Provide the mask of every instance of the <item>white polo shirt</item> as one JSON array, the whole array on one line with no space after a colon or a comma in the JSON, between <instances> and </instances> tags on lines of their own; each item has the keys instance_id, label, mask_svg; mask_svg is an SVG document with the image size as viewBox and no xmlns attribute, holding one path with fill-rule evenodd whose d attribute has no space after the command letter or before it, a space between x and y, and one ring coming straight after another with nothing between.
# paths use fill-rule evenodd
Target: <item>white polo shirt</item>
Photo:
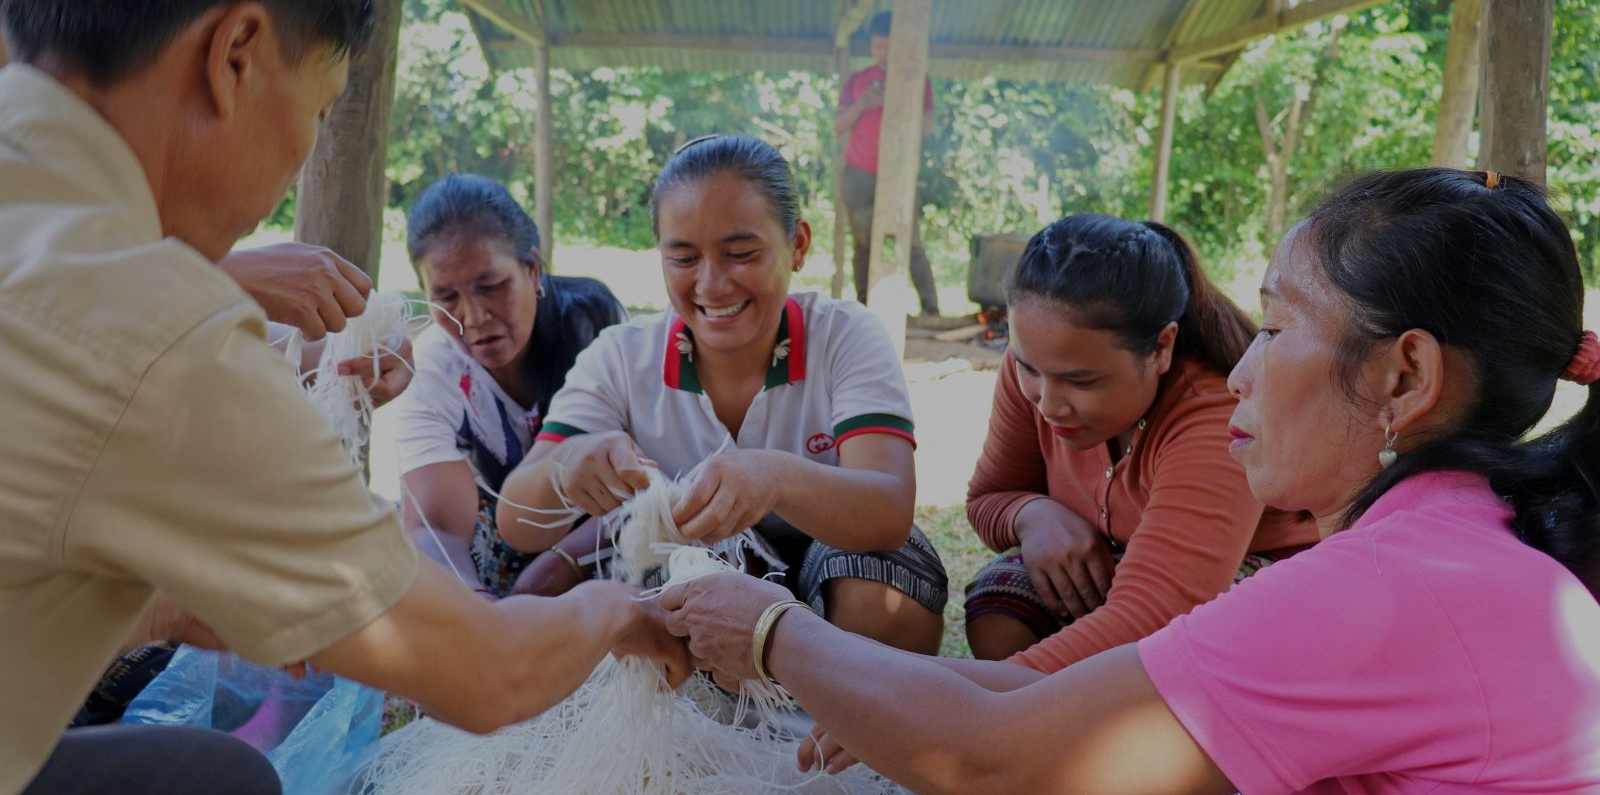
<instances>
[{"instance_id":1,"label":"white polo shirt","mask_svg":"<svg viewBox=\"0 0 1600 795\"><path fill-rule=\"evenodd\" d=\"M396 402L396 444L401 476L430 464L464 460L495 490L529 450L540 419L537 407L523 408L506 393L490 374L438 325L419 334L414 346L415 378Z\"/></svg>"},{"instance_id":2,"label":"white polo shirt","mask_svg":"<svg viewBox=\"0 0 1600 795\"><path fill-rule=\"evenodd\" d=\"M702 391L692 363L693 336L683 319L671 310L608 328L579 356L564 388L556 395L538 439L559 441L576 434L623 430L671 477L681 476L724 446L787 451L820 463L838 465L838 444L860 434L889 433L915 442L908 391L900 363L886 331L874 315L856 302L836 301L814 293L790 295L775 340L773 361L763 390L755 396L736 440L716 416L711 399Z\"/></svg>"}]
</instances>

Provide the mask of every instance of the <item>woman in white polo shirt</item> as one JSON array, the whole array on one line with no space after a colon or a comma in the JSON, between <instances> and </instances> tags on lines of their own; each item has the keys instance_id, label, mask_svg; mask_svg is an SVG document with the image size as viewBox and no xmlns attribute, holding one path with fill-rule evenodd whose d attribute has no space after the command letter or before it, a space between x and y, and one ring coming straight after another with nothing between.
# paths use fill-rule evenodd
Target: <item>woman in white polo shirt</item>
<instances>
[{"instance_id":1,"label":"woman in white polo shirt","mask_svg":"<svg viewBox=\"0 0 1600 795\"><path fill-rule=\"evenodd\" d=\"M483 176L451 175L425 189L408 216L408 252L433 310L434 325L416 340L416 378L398 402L397 444L403 488L402 515L419 549L463 572L476 572L475 586L488 597L507 594L531 557L503 544L494 525L495 489L523 458L577 354L605 327L623 320L625 312L610 290L594 279L552 276L544 271L536 225L502 185Z\"/></svg>"},{"instance_id":2,"label":"woman in white polo shirt","mask_svg":"<svg viewBox=\"0 0 1600 795\"><path fill-rule=\"evenodd\" d=\"M549 548L567 528L539 528L517 520L549 521L547 515L532 516L512 503L543 510L561 507L555 484L572 504L594 516L609 512L645 483L641 467L653 463L676 478L705 463L674 515L684 535L712 544L753 526L787 568L786 585L836 625L898 647L928 653L937 651L948 582L935 549L912 524L914 501L913 430L907 389L892 343L877 319L857 303L788 292L791 275L803 266L810 241L788 164L769 144L746 136L704 138L682 147L665 166L655 185L650 206L672 309L609 329L579 356L527 459L506 479L498 522L506 542L525 551ZM575 550L591 539L561 541Z\"/></svg>"}]
</instances>

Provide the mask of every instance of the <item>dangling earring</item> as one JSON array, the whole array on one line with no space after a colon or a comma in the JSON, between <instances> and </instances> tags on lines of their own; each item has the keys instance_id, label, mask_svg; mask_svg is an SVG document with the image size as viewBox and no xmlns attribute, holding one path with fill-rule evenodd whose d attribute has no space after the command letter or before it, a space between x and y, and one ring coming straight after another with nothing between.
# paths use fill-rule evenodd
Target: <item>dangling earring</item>
<instances>
[{"instance_id":1,"label":"dangling earring","mask_svg":"<svg viewBox=\"0 0 1600 795\"><path fill-rule=\"evenodd\" d=\"M544 286L542 282L536 286L536 299L542 299L546 296L546 292Z\"/></svg>"},{"instance_id":2,"label":"dangling earring","mask_svg":"<svg viewBox=\"0 0 1600 795\"><path fill-rule=\"evenodd\" d=\"M1398 454L1394 448L1395 443L1398 437L1397 433L1393 432L1390 425L1386 424L1384 428L1385 446L1383 450L1378 453L1378 458L1381 468L1385 469L1389 468L1396 462Z\"/></svg>"}]
</instances>

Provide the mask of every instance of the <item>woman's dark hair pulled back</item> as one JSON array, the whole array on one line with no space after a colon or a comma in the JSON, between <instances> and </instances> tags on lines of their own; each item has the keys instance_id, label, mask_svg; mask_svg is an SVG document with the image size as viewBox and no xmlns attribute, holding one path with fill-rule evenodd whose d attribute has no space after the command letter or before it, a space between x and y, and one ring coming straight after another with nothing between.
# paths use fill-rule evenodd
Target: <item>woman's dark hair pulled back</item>
<instances>
[{"instance_id":1,"label":"woman's dark hair pulled back","mask_svg":"<svg viewBox=\"0 0 1600 795\"><path fill-rule=\"evenodd\" d=\"M1328 197L1306 220L1302 234L1319 271L1353 315L1336 362L1340 382L1351 384L1356 367L1383 342L1411 329L1421 329L1466 358L1474 384L1461 421L1410 448L1363 490L1344 517L1347 526L1399 481L1427 471L1460 470L1483 473L1516 510L1513 528L1525 542L1562 562L1600 596L1600 524L1594 476L1600 469L1600 385L1591 386L1583 410L1562 426L1537 440L1521 441L1551 407L1557 380L1577 352L1582 331L1584 286L1571 235L1538 186L1524 180L1487 173L1433 168L1371 174L1354 180ZM1352 389L1351 396L1359 405L1371 402Z\"/></svg>"},{"instance_id":2,"label":"woman's dark hair pulled back","mask_svg":"<svg viewBox=\"0 0 1600 795\"><path fill-rule=\"evenodd\" d=\"M775 148L761 139L740 135L717 135L691 141L678 149L662 169L654 185L650 200L650 209L653 234L659 239L659 204L661 196L671 188L680 184L697 183L717 173L730 172L759 187L768 199L781 227L792 238L801 217L798 191L788 162Z\"/></svg>"},{"instance_id":3,"label":"woman's dark hair pulled back","mask_svg":"<svg viewBox=\"0 0 1600 795\"><path fill-rule=\"evenodd\" d=\"M407 244L409 257L421 280L421 262L435 246L452 238L486 239L504 246L526 269L541 269L536 321L522 360L521 378L534 397L541 416L547 414L552 397L561 387L577 356L602 329L626 318L621 304L602 282L584 277L558 277L551 274L539 254L540 234L535 222L500 183L482 176L452 173L430 186L417 198L408 215Z\"/></svg>"},{"instance_id":4,"label":"woman's dark hair pulled back","mask_svg":"<svg viewBox=\"0 0 1600 795\"><path fill-rule=\"evenodd\" d=\"M1004 286L1010 304L1037 298L1047 299L1071 311L1077 324L1114 333L1124 348L1142 356L1153 351L1160 332L1170 323L1179 323L1174 356L1200 361L1224 373L1232 369L1250 343L1256 327L1245 314L1207 279L1190 244L1174 230L1153 221L1138 222L1087 213L1067 216L1047 226L1031 238Z\"/></svg>"}]
</instances>

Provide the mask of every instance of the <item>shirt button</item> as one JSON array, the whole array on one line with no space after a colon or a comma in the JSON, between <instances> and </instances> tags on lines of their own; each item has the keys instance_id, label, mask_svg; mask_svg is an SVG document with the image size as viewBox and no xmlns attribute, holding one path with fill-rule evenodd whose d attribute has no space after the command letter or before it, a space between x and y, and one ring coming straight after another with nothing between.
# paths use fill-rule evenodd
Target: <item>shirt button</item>
<instances>
[{"instance_id":1,"label":"shirt button","mask_svg":"<svg viewBox=\"0 0 1600 795\"><path fill-rule=\"evenodd\" d=\"M1107 509L1103 508L1099 511L1101 520L1106 520L1108 517L1108 513Z\"/></svg>"},{"instance_id":2,"label":"shirt button","mask_svg":"<svg viewBox=\"0 0 1600 795\"><path fill-rule=\"evenodd\" d=\"M1105 477L1109 479L1113 476L1114 468L1108 466L1105 471Z\"/></svg>"}]
</instances>

